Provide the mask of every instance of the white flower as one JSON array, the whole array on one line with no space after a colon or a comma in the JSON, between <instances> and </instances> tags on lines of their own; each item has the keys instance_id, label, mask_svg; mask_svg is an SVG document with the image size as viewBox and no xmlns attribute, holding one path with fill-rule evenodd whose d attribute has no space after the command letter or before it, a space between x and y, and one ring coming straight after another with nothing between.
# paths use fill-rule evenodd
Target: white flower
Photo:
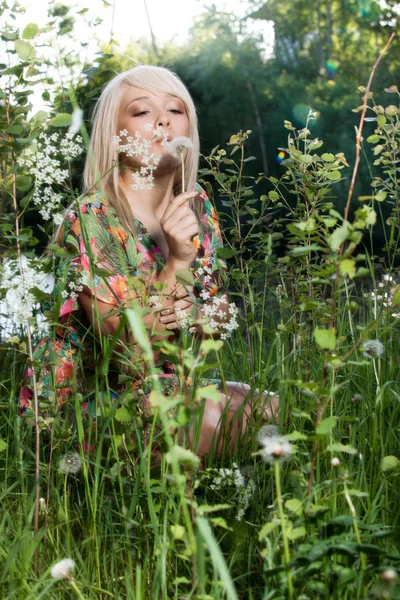
<instances>
[{"instance_id":1,"label":"white flower","mask_svg":"<svg viewBox=\"0 0 400 600\"><path fill-rule=\"evenodd\" d=\"M75 452L69 452L62 457L59 462L59 471L66 474L70 474L70 473L74 474L78 473L81 468L82 464L81 458L79 454Z\"/></svg>"},{"instance_id":2,"label":"white flower","mask_svg":"<svg viewBox=\"0 0 400 600\"><path fill-rule=\"evenodd\" d=\"M363 351L364 349L363 355L367 358L378 358L382 356L384 349L384 347L382 343L377 340L369 340L363 344Z\"/></svg>"},{"instance_id":3,"label":"white flower","mask_svg":"<svg viewBox=\"0 0 400 600\"><path fill-rule=\"evenodd\" d=\"M262 456L265 462L273 463L278 460L282 462L290 458L292 451L291 443L284 438L280 436L273 436L269 437L265 437L260 441L263 446Z\"/></svg>"},{"instance_id":4,"label":"white flower","mask_svg":"<svg viewBox=\"0 0 400 600\"><path fill-rule=\"evenodd\" d=\"M381 572L380 576L383 581L387 583L392 584L396 581L397 577L397 573L395 569L391 568L388 568Z\"/></svg>"},{"instance_id":5,"label":"white flower","mask_svg":"<svg viewBox=\"0 0 400 600\"><path fill-rule=\"evenodd\" d=\"M172 154L179 156L183 153L184 150L190 150L193 148L193 144L189 137L183 136L178 136L169 142L164 139L162 143L163 147L164 147Z\"/></svg>"},{"instance_id":6,"label":"white flower","mask_svg":"<svg viewBox=\"0 0 400 600\"><path fill-rule=\"evenodd\" d=\"M71 559L67 558L63 559L54 565L51 570L51 576L56 579L70 579L72 576L72 572L75 568L75 562Z\"/></svg>"},{"instance_id":7,"label":"white flower","mask_svg":"<svg viewBox=\"0 0 400 600\"><path fill-rule=\"evenodd\" d=\"M340 461L339 458L335 457L333 457L331 461L331 465L335 468L339 466L340 465Z\"/></svg>"},{"instance_id":8,"label":"white flower","mask_svg":"<svg viewBox=\"0 0 400 600\"><path fill-rule=\"evenodd\" d=\"M79 132L82 123L83 111L79 108L75 108L72 114L72 122L68 130L68 133L73 134L73 135Z\"/></svg>"}]
</instances>

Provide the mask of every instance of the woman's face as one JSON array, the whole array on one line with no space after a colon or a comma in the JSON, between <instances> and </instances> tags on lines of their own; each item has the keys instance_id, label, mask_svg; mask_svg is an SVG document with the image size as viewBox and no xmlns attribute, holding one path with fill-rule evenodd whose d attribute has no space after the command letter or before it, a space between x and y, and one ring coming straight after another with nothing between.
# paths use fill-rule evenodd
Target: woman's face
<instances>
[{"instance_id":1,"label":"woman's face","mask_svg":"<svg viewBox=\"0 0 400 600\"><path fill-rule=\"evenodd\" d=\"M127 130L129 136L135 137L137 132L146 140L152 140L149 151L160 156L160 161L156 172L162 172L166 169L176 168L180 163L180 159L167 151L161 144L162 138L154 136L153 130L161 125L164 133L168 136L167 141L179 136L189 136L189 120L184 103L178 98L168 93L153 93L147 90L129 85L123 85L117 121L117 135L120 135L120 131ZM124 160L124 165L136 167L141 165L141 161L137 156ZM144 127L149 124L152 126L150 131ZM125 138L121 136L121 142L125 144Z\"/></svg>"}]
</instances>

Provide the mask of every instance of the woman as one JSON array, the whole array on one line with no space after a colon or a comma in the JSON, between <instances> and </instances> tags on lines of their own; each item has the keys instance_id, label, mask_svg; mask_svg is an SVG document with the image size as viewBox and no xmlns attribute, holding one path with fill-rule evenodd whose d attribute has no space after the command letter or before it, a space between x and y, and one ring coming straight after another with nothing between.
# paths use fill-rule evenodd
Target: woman
<instances>
[{"instance_id":1,"label":"woman","mask_svg":"<svg viewBox=\"0 0 400 600\"><path fill-rule=\"evenodd\" d=\"M94 380L94 368L106 355L110 342L114 349L113 356L128 356L123 351L124 344L132 347L135 340L124 330L123 309L133 303L144 308L143 321L154 340L173 339L187 316L194 320L197 335L204 335L201 320L210 302L218 298L218 320L222 329L229 316L229 301L221 286L221 264L216 253L222 242L215 211L203 190L196 183L199 154L199 142L195 106L184 84L168 69L150 66L139 66L115 77L105 88L96 106L91 139L91 149L85 166L84 183L88 193L69 208L57 237L60 247L76 254L60 257L56 266L56 289L61 300L54 313L57 324L55 340L43 340L36 349L35 358L43 366L39 384L42 406L48 412L61 405L76 407L81 394L89 395L89 402L82 403L81 410L89 412L98 409L100 395ZM209 452L216 440L218 452L227 441L231 448L246 429L252 402L249 386L228 381L217 405L210 397L205 402L199 445L195 450L201 456ZM124 387L133 390L143 409L149 409L147 400L150 389L143 370L125 359L125 380L136 371L134 381ZM159 377L165 393L174 393L180 385L175 367L156 353L155 357L160 369ZM168 145L179 137L189 138L191 149L183 152L183 169L180 155L169 151ZM262 395L263 418L276 420L277 400ZM193 286L181 285L176 274L182 269L191 271L195 282ZM27 410L31 409L32 389L28 384L23 390L21 404ZM109 383L113 396L124 392L117 378ZM229 433L222 423L222 414L229 421ZM185 171L186 191L182 190L182 171ZM208 385L210 380L200 380L199 385ZM78 353L82 358L82 367L77 364ZM114 141L120 142L120 155Z\"/></svg>"}]
</instances>

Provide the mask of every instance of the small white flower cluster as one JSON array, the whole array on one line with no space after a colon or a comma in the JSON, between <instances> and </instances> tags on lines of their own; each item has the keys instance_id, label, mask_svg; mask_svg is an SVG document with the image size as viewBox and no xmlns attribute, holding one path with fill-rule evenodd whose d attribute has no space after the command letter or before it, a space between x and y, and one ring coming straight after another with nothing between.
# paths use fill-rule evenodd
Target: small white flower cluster
<instances>
[{"instance_id":1,"label":"small white flower cluster","mask_svg":"<svg viewBox=\"0 0 400 600\"><path fill-rule=\"evenodd\" d=\"M65 299L71 299L75 300L78 298L78 294L83 290L83 286L82 282L78 280L74 281L70 279L67 283L66 288L61 292L61 296Z\"/></svg>"},{"instance_id":2,"label":"small white flower cluster","mask_svg":"<svg viewBox=\"0 0 400 600\"><path fill-rule=\"evenodd\" d=\"M369 358L380 358L384 351L384 346L380 341L376 340L369 340L364 343L362 347L363 349L363 353L364 357Z\"/></svg>"},{"instance_id":3,"label":"small white flower cluster","mask_svg":"<svg viewBox=\"0 0 400 600\"><path fill-rule=\"evenodd\" d=\"M154 178L153 173L156 169L160 160L160 156L150 152L152 140L144 139L140 132L136 132L135 137L129 135L127 129L120 131L118 136L114 136L114 143L118 148L118 153L123 153L128 157L140 157L143 166L132 174L133 182L131 186L132 190L147 189L152 189ZM159 127L152 133L157 137L159 134ZM122 143L122 138L126 138L126 142ZM148 129L148 124L146 124L144 129Z\"/></svg>"},{"instance_id":4,"label":"small white flower cluster","mask_svg":"<svg viewBox=\"0 0 400 600\"><path fill-rule=\"evenodd\" d=\"M162 301L161 296L155 295L153 295L149 297L149 305L152 307L157 311L162 309Z\"/></svg>"},{"instance_id":5,"label":"small white flower cluster","mask_svg":"<svg viewBox=\"0 0 400 600\"><path fill-rule=\"evenodd\" d=\"M59 471L65 474L75 474L79 472L82 466L82 461L80 455L76 452L68 452L60 459L59 464Z\"/></svg>"},{"instance_id":6,"label":"small white flower cluster","mask_svg":"<svg viewBox=\"0 0 400 600\"><path fill-rule=\"evenodd\" d=\"M54 285L54 281L53 277L40 271L36 262L23 257L23 278L20 274L18 262L15 260L5 260L1 268L1 278L2 282L1 287L6 290L3 302L4 306L1 311L2 315L6 320L6 327L7 331L18 325L24 325L28 319L34 316L34 311L38 309L39 305L31 291L35 287L46 293L50 292ZM39 328L39 321L37 325Z\"/></svg>"},{"instance_id":7,"label":"small white flower cluster","mask_svg":"<svg viewBox=\"0 0 400 600\"><path fill-rule=\"evenodd\" d=\"M384 274L381 281L376 286L370 293L365 293L364 298L371 298L373 302L372 306L373 308L373 315L375 319L378 317L379 307L380 305L384 308L391 308L396 311L391 313L392 318L400 319L400 312L393 304L393 289L398 283L392 275L388 274Z\"/></svg>"},{"instance_id":8,"label":"small white flower cluster","mask_svg":"<svg viewBox=\"0 0 400 600\"><path fill-rule=\"evenodd\" d=\"M237 463L233 463L231 468L224 468L218 469L218 475L213 478L210 488L214 490L218 490L223 487L234 486L237 494L237 511L236 518L239 522L243 517L247 509L254 494L256 487L252 478L248 479L247 484L245 478L238 467Z\"/></svg>"},{"instance_id":9,"label":"small white flower cluster","mask_svg":"<svg viewBox=\"0 0 400 600\"><path fill-rule=\"evenodd\" d=\"M62 205L62 195L53 189L53 185L63 185L69 176L68 168L64 168L63 162L72 160L81 154L83 149L83 139L79 136L74 137L74 133L69 132L62 136L59 132L48 135L42 132L35 144L25 150L22 156L17 159L19 166L28 168L29 173L35 177L35 189L33 195L33 203L41 207L39 211L44 220L50 220L53 216L56 226L62 222L62 213L58 212Z\"/></svg>"},{"instance_id":10,"label":"small white flower cluster","mask_svg":"<svg viewBox=\"0 0 400 600\"><path fill-rule=\"evenodd\" d=\"M226 304L226 299L224 295L219 297L215 297L201 306L201 311L204 317L208 319L208 325L219 333L222 340L228 339L234 330L235 330L239 327L238 318L238 309L235 303L229 303L229 320L226 320L226 313L221 308L221 304ZM200 296L204 298L204 294L200 293ZM215 319L220 318L224 320L220 321Z\"/></svg>"}]
</instances>

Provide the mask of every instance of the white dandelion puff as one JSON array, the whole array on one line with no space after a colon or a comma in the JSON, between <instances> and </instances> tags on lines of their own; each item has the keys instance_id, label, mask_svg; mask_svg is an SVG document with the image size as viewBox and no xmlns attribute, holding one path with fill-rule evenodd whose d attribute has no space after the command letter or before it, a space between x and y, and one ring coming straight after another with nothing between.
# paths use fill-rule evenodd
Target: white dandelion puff
<instances>
[{"instance_id":1,"label":"white dandelion puff","mask_svg":"<svg viewBox=\"0 0 400 600\"><path fill-rule=\"evenodd\" d=\"M337 467L340 465L340 459L337 457L333 457L331 461L331 463L332 467L336 468Z\"/></svg>"},{"instance_id":2,"label":"white dandelion puff","mask_svg":"<svg viewBox=\"0 0 400 600\"><path fill-rule=\"evenodd\" d=\"M185 149L189 150L193 149L193 144L189 137L183 136L178 136L173 139L169 142L163 139L162 145L172 154L179 156L183 153Z\"/></svg>"},{"instance_id":3,"label":"white dandelion puff","mask_svg":"<svg viewBox=\"0 0 400 600\"><path fill-rule=\"evenodd\" d=\"M52 567L51 572L51 576L56 579L65 579L67 580L72 578L72 572L75 568L75 563L72 559L66 558L58 562Z\"/></svg>"},{"instance_id":4,"label":"white dandelion puff","mask_svg":"<svg viewBox=\"0 0 400 600\"><path fill-rule=\"evenodd\" d=\"M377 340L369 340L363 344L363 348L364 352L363 353L364 357L369 358L380 358L382 355L384 351L384 347L382 343Z\"/></svg>"},{"instance_id":5,"label":"white dandelion puff","mask_svg":"<svg viewBox=\"0 0 400 600\"><path fill-rule=\"evenodd\" d=\"M257 435L257 440L262 444L264 439L266 438L277 437L278 435L278 427L275 425L266 425L262 427L261 428Z\"/></svg>"},{"instance_id":6,"label":"white dandelion puff","mask_svg":"<svg viewBox=\"0 0 400 600\"><path fill-rule=\"evenodd\" d=\"M289 441L284 438L280 436L273 436L269 437L266 437L262 439L261 443L263 446L262 456L265 462L272 463L278 460L282 462L289 459L292 452L292 447Z\"/></svg>"},{"instance_id":7,"label":"white dandelion puff","mask_svg":"<svg viewBox=\"0 0 400 600\"><path fill-rule=\"evenodd\" d=\"M78 473L82 466L82 461L80 455L76 452L69 452L62 457L59 462L59 471L66 474L74 474Z\"/></svg>"}]
</instances>

